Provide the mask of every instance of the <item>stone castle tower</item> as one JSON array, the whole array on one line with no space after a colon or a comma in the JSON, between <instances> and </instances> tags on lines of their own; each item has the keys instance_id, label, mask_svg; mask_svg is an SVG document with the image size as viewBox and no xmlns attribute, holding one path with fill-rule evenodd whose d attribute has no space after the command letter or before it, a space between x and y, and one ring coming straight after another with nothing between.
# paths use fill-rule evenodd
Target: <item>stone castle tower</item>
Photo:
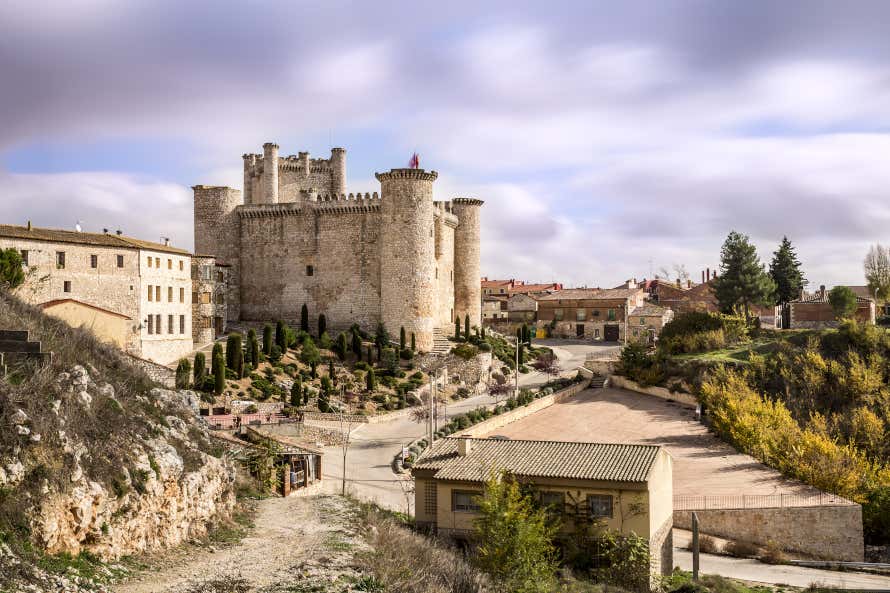
<instances>
[{"instance_id":1,"label":"stone castle tower","mask_svg":"<svg viewBox=\"0 0 890 593\"><path fill-rule=\"evenodd\" d=\"M297 320L304 302L308 307L313 328L320 313L326 315L329 328L342 331L355 322L370 332L382 321L391 335L397 336L401 327L415 336L418 349L431 350L435 328L453 329L454 318L469 316L473 325L481 326L480 247L480 200L463 198L435 202L432 189L438 173L419 169L396 169L375 175L381 185L380 193L346 194L346 150L334 147L329 159L310 159L307 151L281 159L277 144L267 143L260 154L244 154L244 192L228 187L198 185L194 187L195 253L213 256L231 267L227 304L229 319L259 321L276 319Z\"/></svg>"}]
</instances>

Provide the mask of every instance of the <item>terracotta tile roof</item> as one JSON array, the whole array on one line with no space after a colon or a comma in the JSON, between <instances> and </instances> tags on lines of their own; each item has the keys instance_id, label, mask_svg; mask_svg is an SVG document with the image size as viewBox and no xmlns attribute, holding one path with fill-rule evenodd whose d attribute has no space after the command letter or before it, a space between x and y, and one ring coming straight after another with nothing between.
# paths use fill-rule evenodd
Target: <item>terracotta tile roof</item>
<instances>
[{"instance_id":1,"label":"terracotta tile roof","mask_svg":"<svg viewBox=\"0 0 890 593\"><path fill-rule=\"evenodd\" d=\"M41 309L48 309L61 304L68 303L73 303L98 311L120 317L128 320L133 319L126 315L83 302L72 298L66 298L62 299L56 299L45 302L38 305Z\"/></svg>"},{"instance_id":2,"label":"terracotta tile roof","mask_svg":"<svg viewBox=\"0 0 890 593\"><path fill-rule=\"evenodd\" d=\"M824 293L819 292L809 295L804 296L803 298L792 301L792 303L799 304L803 303L828 304L829 302L829 291L825 291ZM865 304L873 302L873 299L869 297L862 297L857 294L856 296L857 304Z\"/></svg>"},{"instance_id":3,"label":"terracotta tile roof","mask_svg":"<svg viewBox=\"0 0 890 593\"><path fill-rule=\"evenodd\" d=\"M48 242L90 245L129 249L142 249L184 255L190 255L189 251L171 246L114 234L92 233L33 227L29 230L26 226L8 225L0 225L0 238L14 238Z\"/></svg>"},{"instance_id":4,"label":"terracotta tile roof","mask_svg":"<svg viewBox=\"0 0 890 593\"><path fill-rule=\"evenodd\" d=\"M531 292L540 292L557 290L561 290L562 285L559 283L538 283L534 284L518 284L514 287L509 289L509 292L523 294Z\"/></svg>"},{"instance_id":5,"label":"terracotta tile roof","mask_svg":"<svg viewBox=\"0 0 890 593\"><path fill-rule=\"evenodd\" d=\"M471 439L469 455L461 456L458 452L459 438L445 438L437 442L417 459L414 465L414 470L435 470L434 478L457 481L486 481L493 471L505 471L515 476L643 483L647 481L652 466L661 448L655 445L614 444L523 440Z\"/></svg>"},{"instance_id":6,"label":"terracotta tile roof","mask_svg":"<svg viewBox=\"0 0 890 593\"><path fill-rule=\"evenodd\" d=\"M640 288L629 289L625 288L611 289L596 289L577 288L573 289L567 289L540 296L539 300L543 301L564 300L600 300L629 298L642 292Z\"/></svg>"},{"instance_id":7,"label":"terracotta tile roof","mask_svg":"<svg viewBox=\"0 0 890 593\"><path fill-rule=\"evenodd\" d=\"M491 280L483 279L481 283L482 288L496 288L508 286L511 286L515 284L515 280Z\"/></svg>"}]
</instances>

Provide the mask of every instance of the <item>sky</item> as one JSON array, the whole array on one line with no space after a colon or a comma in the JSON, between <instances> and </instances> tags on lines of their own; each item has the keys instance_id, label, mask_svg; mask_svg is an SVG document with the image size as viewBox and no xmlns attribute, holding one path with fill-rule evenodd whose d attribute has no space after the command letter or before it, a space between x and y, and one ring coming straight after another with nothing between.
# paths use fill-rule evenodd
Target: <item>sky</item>
<instances>
[{"instance_id":1,"label":"sky","mask_svg":"<svg viewBox=\"0 0 890 593\"><path fill-rule=\"evenodd\" d=\"M890 87L890 3L795 1L559 1L339 2L188 0L11 0L0 4L0 222L72 229L79 220L85 230L117 229L150 241L169 236L176 246L193 247L191 185L242 185L242 153L261 152L264 141L278 142L284 155L305 151L327 157L333 145L347 148L348 191L378 191L373 173L405 166L415 150L424 168L439 171L435 198L475 197L483 200L482 275L605 287L683 265L697 281L701 270L718 266L720 246L731 229L749 235L766 264L784 235L792 239L811 285L863 284L862 261L870 245L890 238Z\"/></svg>"}]
</instances>

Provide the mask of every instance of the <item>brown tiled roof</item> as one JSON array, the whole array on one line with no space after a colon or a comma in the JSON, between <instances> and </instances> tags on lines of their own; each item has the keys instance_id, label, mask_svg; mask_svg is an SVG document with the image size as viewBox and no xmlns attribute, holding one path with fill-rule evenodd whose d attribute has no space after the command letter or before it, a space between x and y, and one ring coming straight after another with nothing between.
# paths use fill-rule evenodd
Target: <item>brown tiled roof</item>
<instances>
[{"instance_id":1,"label":"brown tiled roof","mask_svg":"<svg viewBox=\"0 0 890 593\"><path fill-rule=\"evenodd\" d=\"M578 288L574 289L566 289L541 296L539 300L543 301L562 300L592 300L625 299L641 293L641 289L637 288L631 289L624 288L612 289L593 289Z\"/></svg>"},{"instance_id":2,"label":"brown tiled roof","mask_svg":"<svg viewBox=\"0 0 890 593\"><path fill-rule=\"evenodd\" d=\"M650 303L644 305L633 309L628 314L634 316L655 317L659 317L663 316L667 309L663 307Z\"/></svg>"},{"instance_id":3,"label":"brown tiled roof","mask_svg":"<svg viewBox=\"0 0 890 593\"><path fill-rule=\"evenodd\" d=\"M115 234L91 233L42 228L11 225L0 225L0 238L12 238L59 243L91 245L129 249L143 249L182 255L190 255L189 251L170 246Z\"/></svg>"},{"instance_id":4,"label":"brown tiled roof","mask_svg":"<svg viewBox=\"0 0 890 593\"><path fill-rule=\"evenodd\" d=\"M807 295L800 299L791 302L796 304L807 303L825 304L829 303L829 290L822 293L817 291L815 294ZM873 299L868 297L862 297L857 294L856 296L857 304L861 305L869 303L873 301Z\"/></svg>"},{"instance_id":5,"label":"brown tiled roof","mask_svg":"<svg viewBox=\"0 0 890 593\"><path fill-rule=\"evenodd\" d=\"M467 456L460 456L458 452L459 438L445 438L437 442L417 459L414 465L415 470L435 470L434 478L455 481L486 481L494 471L505 471L515 476L641 483L646 482L661 447L654 445L616 444L547 441L483 439L471 438L470 451Z\"/></svg>"},{"instance_id":6,"label":"brown tiled roof","mask_svg":"<svg viewBox=\"0 0 890 593\"><path fill-rule=\"evenodd\" d=\"M61 304L68 303L73 303L98 311L123 318L128 320L133 319L126 315L87 303L71 298L65 298L63 299L58 299L52 300L39 304L38 306L43 309L48 309Z\"/></svg>"},{"instance_id":7,"label":"brown tiled roof","mask_svg":"<svg viewBox=\"0 0 890 593\"><path fill-rule=\"evenodd\" d=\"M539 292L557 290L561 285L558 283L538 283L534 284L518 284L514 287L508 290L512 293L518 293Z\"/></svg>"},{"instance_id":8,"label":"brown tiled roof","mask_svg":"<svg viewBox=\"0 0 890 593\"><path fill-rule=\"evenodd\" d=\"M515 283L515 280L486 280L481 280L481 286L484 288L493 288L512 285Z\"/></svg>"}]
</instances>

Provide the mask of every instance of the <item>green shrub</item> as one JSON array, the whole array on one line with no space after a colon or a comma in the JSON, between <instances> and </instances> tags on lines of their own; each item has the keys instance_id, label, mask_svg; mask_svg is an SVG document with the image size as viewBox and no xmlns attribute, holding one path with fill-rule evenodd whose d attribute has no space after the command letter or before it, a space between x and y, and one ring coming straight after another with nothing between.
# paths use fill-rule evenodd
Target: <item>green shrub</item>
<instances>
[{"instance_id":1,"label":"green shrub","mask_svg":"<svg viewBox=\"0 0 890 593\"><path fill-rule=\"evenodd\" d=\"M187 359L181 359L177 366L175 376L175 384L178 389L187 389L189 386L189 381L191 374L191 365Z\"/></svg>"},{"instance_id":2,"label":"green shrub","mask_svg":"<svg viewBox=\"0 0 890 593\"><path fill-rule=\"evenodd\" d=\"M467 343L463 343L456 346L452 348L451 353L460 358L464 360L469 360L475 357L478 353L478 349L477 347Z\"/></svg>"}]
</instances>

